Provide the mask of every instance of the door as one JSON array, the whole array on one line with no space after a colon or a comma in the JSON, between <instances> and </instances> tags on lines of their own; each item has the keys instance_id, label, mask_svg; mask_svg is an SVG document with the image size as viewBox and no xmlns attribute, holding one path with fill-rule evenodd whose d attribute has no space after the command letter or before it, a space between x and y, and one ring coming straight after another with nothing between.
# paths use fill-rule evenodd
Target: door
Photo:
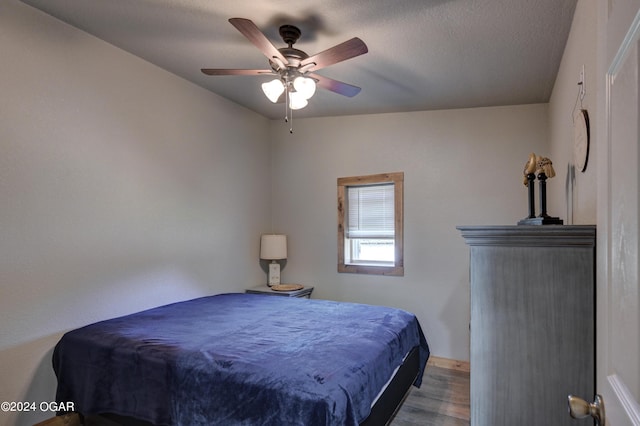
<instances>
[{"instance_id":1,"label":"door","mask_svg":"<svg viewBox=\"0 0 640 426\"><path fill-rule=\"evenodd\" d=\"M640 333L638 269L639 181L639 158L640 80L639 76L640 50L640 0L608 0L599 2L599 62L605 83L598 123L597 153L598 171L598 260L597 271L598 291L597 314L597 389L604 399L607 422L610 426L640 425Z\"/></svg>"}]
</instances>

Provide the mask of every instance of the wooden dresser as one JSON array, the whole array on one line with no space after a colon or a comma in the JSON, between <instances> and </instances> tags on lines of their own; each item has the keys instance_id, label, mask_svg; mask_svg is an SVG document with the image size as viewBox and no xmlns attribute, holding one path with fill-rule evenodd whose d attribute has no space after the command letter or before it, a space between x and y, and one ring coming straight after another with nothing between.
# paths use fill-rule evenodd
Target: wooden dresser
<instances>
[{"instance_id":1,"label":"wooden dresser","mask_svg":"<svg viewBox=\"0 0 640 426\"><path fill-rule=\"evenodd\" d=\"M591 420L572 420L567 411L567 395L572 394L590 400L595 394L595 226L576 226L546 225L542 226L459 226L462 236L470 247L470 301L471 305L470 380L471 426L556 425L576 426L592 424Z\"/></svg>"}]
</instances>

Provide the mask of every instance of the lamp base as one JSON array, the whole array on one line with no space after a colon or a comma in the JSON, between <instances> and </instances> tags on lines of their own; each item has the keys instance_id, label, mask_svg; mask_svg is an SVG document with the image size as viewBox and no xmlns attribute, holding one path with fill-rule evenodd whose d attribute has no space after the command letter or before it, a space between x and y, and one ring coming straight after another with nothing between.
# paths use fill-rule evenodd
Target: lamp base
<instances>
[{"instance_id":1,"label":"lamp base","mask_svg":"<svg viewBox=\"0 0 640 426\"><path fill-rule=\"evenodd\" d=\"M280 266L278 262L272 261L269 265L268 286L272 286L281 284L280 283Z\"/></svg>"}]
</instances>

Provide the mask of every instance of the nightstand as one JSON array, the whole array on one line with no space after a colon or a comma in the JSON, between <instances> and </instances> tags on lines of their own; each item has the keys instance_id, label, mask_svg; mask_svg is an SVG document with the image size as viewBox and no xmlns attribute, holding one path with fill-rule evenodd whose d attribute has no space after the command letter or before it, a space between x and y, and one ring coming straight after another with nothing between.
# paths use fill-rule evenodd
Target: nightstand
<instances>
[{"instance_id":1,"label":"nightstand","mask_svg":"<svg viewBox=\"0 0 640 426\"><path fill-rule=\"evenodd\" d=\"M272 290L267 284L245 290L245 293L258 294L265 294L269 295L290 297L305 298L310 298L312 292L314 287L310 286L306 286L302 289L289 291L278 291Z\"/></svg>"}]
</instances>

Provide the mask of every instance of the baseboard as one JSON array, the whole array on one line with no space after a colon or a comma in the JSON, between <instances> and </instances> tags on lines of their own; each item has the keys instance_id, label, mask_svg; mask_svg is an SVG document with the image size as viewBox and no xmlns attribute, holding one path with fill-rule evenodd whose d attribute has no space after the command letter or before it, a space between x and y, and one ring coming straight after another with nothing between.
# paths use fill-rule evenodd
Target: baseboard
<instances>
[{"instance_id":1,"label":"baseboard","mask_svg":"<svg viewBox=\"0 0 640 426\"><path fill-rule=\"evenodd\" d=\"M462 361L445 358L433 356L429 356L428 365L430 365L442 368L450 369L463 372L470 373L470 363L467 361Z\"/></svg>"}]
</instances>

